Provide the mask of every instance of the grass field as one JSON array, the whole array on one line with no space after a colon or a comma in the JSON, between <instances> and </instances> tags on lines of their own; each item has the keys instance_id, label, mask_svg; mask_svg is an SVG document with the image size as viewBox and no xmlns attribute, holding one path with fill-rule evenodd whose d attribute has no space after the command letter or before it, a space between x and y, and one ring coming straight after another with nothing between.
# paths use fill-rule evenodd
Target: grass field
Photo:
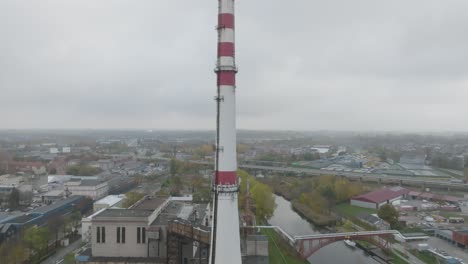
<instances>
[{"instance_id":1,"label":"grass field","mask_svg":"<svg viewBox=\"0 0 468 264\"><path fill-rule=\"evenodd\" d=\"M404 259L400 257L396 254L393 252L391 253L392 259L391 263L394 264L408 264L409 262Z\"/></svg>"},{"instance_id":2,"label":"grass field","mask_svg":"<svg viewBox=\"0 0 468 264\"><path fill-rule=\"evenodd\" d=\"M353 206L348 203L341 203L335 207L336 212L346 217L355 217L360 213L365 212L370 214L377 213L377 211L376 209L364 208L356 206Z\"/></svg>"},{"instance_id":3,"label":"grass field","mask_svg":"<svg viewBox=\"0 0 468 264\"><path fill-rule=\"evenodd\" d=\"M430 264L437 264L439 263L436 257L430 253L426 251L427 252L420 252L416 250L412 250L411 253L416 257L425 263Z\"/></svg>"},{"instance_id":4,"label":"grass field","mask_svg":"<svg viewBox=\"0 0 468 264\"><path fill-rule=\"evenodd\" d=\"M468 222L468 216L466 215L461 215L460 213L452 212L440 212L440 215L446 218L453 217L461 217L465 219L465 223Z\"/></svg>"},{"instance_id":5,"label":"grass field","mask_svg":"<svg viewBox=\"0 0 468 264\"><path fill-rule=\"evenodd\" d=\"M261 232L267 236L268 236L269 248L269 264L308 264L308 262L303 260L297 256L293 249L288 247L281 239L275 231L271 229L265 229Z\"/></svg>"}]
</instances>

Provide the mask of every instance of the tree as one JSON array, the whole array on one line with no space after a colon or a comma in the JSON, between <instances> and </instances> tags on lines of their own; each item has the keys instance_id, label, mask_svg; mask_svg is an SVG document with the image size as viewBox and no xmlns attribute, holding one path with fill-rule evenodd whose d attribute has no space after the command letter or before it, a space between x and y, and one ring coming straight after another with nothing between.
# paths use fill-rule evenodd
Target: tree
<instances>
[{"instance_id":1,"label":"tree","mask_svg":"<svg viewBox=\"0 0 468 264\"><path fill-rule=\"evenodd\" d=\"M33 252L36 259L40 259L41 256L46 253L48 244L48 239L50 236L48 229L44 227L40 227L34 226L25 231L24 236L24 240L26 243L29 249Z\"/></svg>"},{"instance_id":2,"label":"tree","mask_svg":"<svg viewBox=\"0 0 468 264\"><path fill-rule=\"evenodd\" d=\"M242 170L238 170L237 174L240 179L240 187L238 199L239 204L240 208L243 208L245 200L247 189L247 182L251 183L250 184L250 197L252 198L256 216L257 223L261 223L269 219L273 214L274 210L276 207L275 199L273 195L272 189L268 186L258 181L252 176L246 172Z\"/></svg>"},{"instance_id":3,"label":"tree","mask_svg":"<svg viewBox=\"0 0 468 264\"><path fill-rule=\"evenodd\" d=\"M133 192L129 192L125 194L126 198L122 206L125 208L127 208L131 206L141 199L145 196L143 193Z\"/></svg>"},{"instance_id":4,"label":"tree","mask_svg":"<svg viewBox=\"0 0 468 264\"><path fill-rule=\"evenodd\" d=\"M177 160L173 159L171 159L170 162L170 173L173 178L176 174L177 172Z\"/></svg>"},{"instance_id":5,"label":"tree","mask_svg":"<svg viewBox=\"0 0 468 264\"><path fill-rule=\"evenodd\" d=\"M78 226L81 222L82 218L80 211L74 210L70 216L70 220L72 224L73 230L75 233L76 231Z\"/></svg>"},{"instance_id":6,"label":"tree","mask_svg":"<svg viewBox=\"0 0 468 264\"><path fill-rule=\"evenodd\" d=\"M4 242L0 244L0 251L1 263L24 263L24 262L27 257L27 252L24 244L20 239L16 238L13 238L8 240L8 242Z\"/></svg>"},{"instance_id":7,"label":"tree","mask_svg":"<svg viewBox=\"0 0 468 264\"><path fill-rule=\"evenodd\" d=\"M17 208L18 208L20 199L20 195L19 191L15 188L13 188L13 189L9 196L8 201L9 208L13 210Z\"/></svg>"},{"instance_id":8,"label":"tree","mask_svg":"<svg viewBox=\"0 0 468 264\"><path fill-rule=\"evenodd\" d=\"M255 206L255 211L258 222L266 221L273 216L274 210L276 206L274 197L271 188L263 183L258 182L253 184L253 186L250 190L251 192L251 196L254 202Z\"/></svg>"},{"instance_id":9,"label":"tree","mask_svg":"<svg viewBox=\"0 0 468 264\"><path fill-rule=\"evenodd\" d=\"M321 191L321 195L326 199L327 203L328 212L330 213L332 208L333 208L336 203L336 194L332 187L331 186L327 186Z\"/></svg>"},{"instance_id":10,"label":"tree","mask_svg":"<svg viewBox=\"0 0 468 264\"><path fill-rule=\"evenodd\" d=\"M322 212L325 207L327 206L327 202L317 191L313 191L313 192L302 193L299 198L299 202L306 205L313 211L317 213L318 213Z\"/></svg>"},{"instance_id":11,"label":"tree","mask_svg":"<svg viewBox=\"0 0 468 264\"><path fill-rule=\"evenodd\" d=\"M55 238L54 238L56 246L60 245L59 244L59 238L58 236L61 229L65 224L65 220L63 216L61 215L55 215L47 221L47 225L50 231L51 231L51 235L55 235Z\"/></svg>"},{"instance_id":12,"label":"tree","mask_svg":"<svg viewBox=\"0 0 468 264\"><path fill-rule=\"evenodd\" d=\"M87 211L92 207L93 202L92 198L86 196L79 200L79 201L75 206L74 210L77 210L84 214Z\"/></svg>"},{"instance_id":13,"label":"tree","mask_svg":"<svg viewBox=\"0 0 468 264\"><path fill-rule=\"evenodd\" d=\"M399 215L398 211L391 205L390 204L386 204L382 206L381 206L379 210L378 211L378 216L382 219L386 221L390 224L392 229L398 229L399 227L399 223L398 219Z\"/></svg>"},{"instance_id":14,"label":"tree","mask_svg":"<svg viewBox=\"0 0 468 264\"><path fill-rule=\"evenodd\" d=\"M67 169L67 174L71 175L80 176L92 176L97 174L101 172L101 170L102 169L84 165L75 165L68 168Z\"/></svg>"}]
</instances>

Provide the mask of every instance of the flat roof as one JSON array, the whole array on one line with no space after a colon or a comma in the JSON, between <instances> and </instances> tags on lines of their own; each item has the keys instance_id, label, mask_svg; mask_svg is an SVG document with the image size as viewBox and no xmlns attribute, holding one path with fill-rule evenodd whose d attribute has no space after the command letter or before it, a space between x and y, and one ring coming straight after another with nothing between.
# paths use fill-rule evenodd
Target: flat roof
<instances>
[{"instance_id":1,"label":"flat roof","mask_svg":"<svg viewBox=\"0 0 468 264\"><path fill-rule=\"evenodd\" d=\"M102 217L147 217L151 215L153 211L148 210L128 209L107 209L102 212L94 217L94 219L98 219Z\"/></svg>"},{"instance_id":2,"label":"flat roof","mask_svg":"<svg viewBox=\"0 0 468 264\"><path fill-rule=\"evenodd\" d=\"M427 237L428 235L424 233L402 233L401 235L405 237Z\"/></svg>"},{"instance_id":3,"label":"flat roof","mask_svg":"<svg viewBox=\"0 0 468 264\"><path fill-rule=\"evenodd\" d=\"M36 218L40 217L40 215L34 214L25 215L27 214L23 215L21 215L17 217L10 219L4 222L5 224L9 223L18 224L24 224Z\"/></svg>"},{"instance_id":4,"label":"flat roof","mask_svg":"<svg viewBox=\"0 0 468 264\"><path fill-rule=\"evenodd\" d=\"M170 201L163 211L162 211L151 225L167 225L168 222L176 219L183 220L190 222L194 226L202 226L202 221L206 214L207 204L198 204L190 203L179 201Z\"/></svg>"},{"instance_id":5,"label":"flat roof","mask_svg":"<svg viewBox=\"0 0 468 264\"><path fill-rule=\"evenodd\" d=\"M123 195L109 195L95 202L95 204L105 204L111 206L112 206L121 201L125 198Z\"/></svg>"},{"instance_id":6,"label":"flat roof","mask_svg":"<svg viewBox=\"0 0 468 264\"><path fill-rule=\"evenodd\" d=\"M64 192L64 190L58 189L56 190L52 190L45 193L41 194L41 196L61 196Z\"/></svg>"},{"instance_id":7,"label":"flat roof","mask_svg":"<svg viewBox=\"0 0 468 264\"><path fill-rule=\"evenodd\" d=\"M143 199L133 206L132 209L149 210L154 210L160 207L165 201L169 199L169 197L167 196L157 196L153 197L151 196L147 196L147 197Z\"/></svg>"},{"instance_id":8,"label":"flat roof","mask_svg":"<svg viewBox=\"0 0 468 264\"><path fill-rule=\"evenodd\" d=\"M80 185L81 186L94 186L98 185L102 183L100 180L92 179L83 179L85 180L81 180Z\"/></svg>"},{"instance_id":9,"label":"flat roof","mask_svg":"<svg viewBox=\"0 0 468 264\"><path fill-rule=\"evenodd\" d=\"M77 196L72 196L66 199L57 201L58 202L53 203L50 205L37 208L31 211L31 213L39 213L44 214L57 209L65 205L67 205L76 202L81 199L83 198L83 196L75 195Z\"/></svg>"},{"instance_id":10,"label":"flat roof","mask_svg":"<svg viewBox=\"0 0 468 264\"><path fill-rule=\"evenodd\" d=\"M185 203L181 202L170 201L164 210L162 210L155 220L151 225L166 225L168 222L172 220L177 219L177 216L183 207Z\"/></svg>"}]
</instances>

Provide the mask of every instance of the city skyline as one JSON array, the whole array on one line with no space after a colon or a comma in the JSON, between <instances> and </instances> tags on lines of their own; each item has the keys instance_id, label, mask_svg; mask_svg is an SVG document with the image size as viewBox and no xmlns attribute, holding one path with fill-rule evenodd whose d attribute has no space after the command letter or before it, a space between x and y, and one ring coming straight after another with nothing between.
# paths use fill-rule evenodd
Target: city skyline
<instances>
[{"instance_id":1,"label":"city skyline","mask_svg":"<svg viewBox=\"0 0 468 264\"><path fill-rule=\"evenodd\" d=\"M464 103L468 98L468 57L466 32L468 21L463 11L468 7L467 2L416 1L410 2L374 3L370 1L335 1L328 3L294 1L290 3L275 1L238 2L237 60L239 64L238 85L242 87L238 92L238 127L242 129L262 130L435 131L468 131L468 120L464 115ZM44 1L40 3L11 1L1 1L0 6L0 31L3 40L0 52L0 85L2 101L0 105L0 129L21 128L90 128L103 129L124 128L213 130L215 117L214 87L215 77L212 73L216 61L214 29L217 21L211 15L217 11L212 1L178 3L167 1L130 3L122 1L82 1L78 2Z\"/></svg>"}]
</instances>

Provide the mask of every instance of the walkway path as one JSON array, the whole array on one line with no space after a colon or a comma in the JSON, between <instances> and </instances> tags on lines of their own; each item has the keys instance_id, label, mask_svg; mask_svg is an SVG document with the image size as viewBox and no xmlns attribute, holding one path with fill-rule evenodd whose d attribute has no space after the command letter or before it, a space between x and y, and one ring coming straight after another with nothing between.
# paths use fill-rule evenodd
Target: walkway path
<instances>
[{"instance_id":1,"label":"walkway path","mask_svg":"<svg viewBox=\"0 0 468 264\"><path fill-rule=\"evenodd\" d=\"M68 246L64 248L60 248L56 253L47 259L40 263L43 264L51 264L62 263L63 260L66 255L80 248L81 244L81 239L79 239L72 243Z\"/></svg>"},{"instance_id":2,"label":"walkway path","mask_svg":"<svg viewBox=\"0 0 468 264\"><path fill-rule=\"evenodd\" d=\"M405 258L396 252L395 253L405 260L406 260L410 263L419 264L426 264L413 255L408 251L400 244L396 243L392 243L392 248L397 250L407 255L410 258Z\"/></svg>"}]
</instances>

